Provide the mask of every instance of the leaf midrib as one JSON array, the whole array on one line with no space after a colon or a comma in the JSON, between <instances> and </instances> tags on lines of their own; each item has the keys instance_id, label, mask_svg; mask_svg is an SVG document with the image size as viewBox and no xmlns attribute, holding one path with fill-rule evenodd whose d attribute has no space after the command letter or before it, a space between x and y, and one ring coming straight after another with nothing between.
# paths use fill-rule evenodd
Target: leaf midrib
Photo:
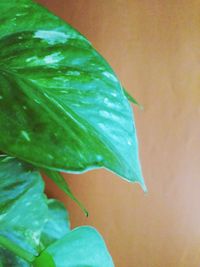
<instances>
[{"instance_id":1,"label":"leaf midrib","mask_svg":"<svg viewBox=\"0 0 200 267\"><path fill-rule=\"evenodd\" d=\"M77 117L78 116L79 119L84 120L84 124L89 124L92 128L96 138L102 143L107 150L109 145L109 152L114 156L116 163L114 164L118 164L121 165L121 161L122 160L124 163L124 160L121 156L121 160L118 157L116 157L116 153L112 152L116 150L115 147L110 144L110 142L106 142L108 140L103 134L104 138L103 139L99 136L97 130L89 123L85 121L84 119L74 112L68 107L70 111L65 110L56 100L53 100L49 97L45 96L43 92L41 92L40 88L34 84L32 80L26 79L20 75L16 72L15 71L15 67L10 70L11 69L7 68L3 70L1 68L0 71L3 73L7 72L9 75L13 75L16 76L23 81L33 84L33 87L36 87L40 92L43 96L43 97L49 101L54 104L57 103L56 107L61 111L63 112L63 108L65 112L65 113L75 121L77 121L70 112L73 113L75 113ZM61 124L60 121L54 113L49 109L47 105L42 105L43 108L51 114L53 119L66 131L65 124ZM85 171L89 169L101 168L104 166L95 165L93 162L92 165L88 167L84 168L85 169L80 171ZM23 159L33 164L35 164L34 163L43 168L45 168L48 166L43 166L43 164L38 163L35 161L33 162L29 160L25 159L21 157ZM24 91L23 89L23 92L28 96L26 97L30 98L30 94L31 92L30 91L28 95L26 90ZM58 170L58 168L49 166L48 165L49 169L55 170ZM82 127L81 123L77 124L81 127ZM64 169L60 171L67 171ZM80 170L76 171L79 172ZM17 155L12 155L15 156ZM105 163L105 158L104 161Z\"/></svg>"}]
</instances>

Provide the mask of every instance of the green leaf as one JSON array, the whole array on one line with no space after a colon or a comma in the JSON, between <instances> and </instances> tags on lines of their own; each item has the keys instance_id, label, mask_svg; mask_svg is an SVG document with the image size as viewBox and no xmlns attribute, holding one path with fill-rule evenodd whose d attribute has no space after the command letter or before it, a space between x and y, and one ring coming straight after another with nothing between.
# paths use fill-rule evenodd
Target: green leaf
<instances>
[{"instance_id":1,"label":"green leaf","mask_svg":"<svg viewBox=\"0 0 200 267\"><path fill-rule=\"evenodd\" d=\"M0 247L0 267L29 267L33 266L29 263L20 258L8 250L2 247Z\"/></svg>"},{"instance_id":2,"label":"green leaf","mask_svg":"<svg viewBox=\"0 0 200 267\"><path fill-rule=\"evenodd\" d=\"M48 170L44 170L44 171L47 175L50 178L57 184L59 188L65 192L71 199L75 201L85 214L87 218L89 214L88 212L84 206L74 195L69 187L69 186L63 176L59 173L54 171Z\"/></svg>"},{"instance_id":3,"label":"green leaf","mask_svg":"<svg viewBox=\"0 0 200 267\"><path fill-rule=\"evenodd\" d=\"M42 267L47 266L47 261L51 263L48 266L55 267L53 266L60 267L110 267L114 267L112 259L108 252L105 244L103 239L100 235L93 227L84 226L75 229L67 234L61 239L48 247L39 257L37 257L34 263L34 267Z\"/></svg>"},{"instance_id":4,"label":"green leaf","mask_svg":"<svg viewBox=\"0 0 200 267\"><path fill-rule=\"evenodd\" d=\"M44 188L44 184L41 177L37 171L36 171L30 166L15 159L2 156L0 156L0 210L0 245L26 260L31 262L34 258L34 256L38 255L39 251L40 236L46 221L48 209L46 202L46 198L43 192Z\"/></svg>"},{"instance_id":5,"label":"green leaf","mask_svg":"<svg viewBox=\"0 0 200 267\"><path fill-rule=\"evenodd\" d=\"M70 227L69 218L68 214L63 204L60 202L54 199L49 199L48 202L48 220L46 224L45 223L44 228L42 232L40 241L43 248L45 248L48 246L61 238L70 231Z\"/></svg>"},{"instance_id":6,"label":"green leaf","mask_svg":"<svg viewBox=\"0 0 200 267\"><path fill-rule=\"evenodd\" d=\"M141 109L143 109L143 106L134 98L130 95L128 91L127 92L125 88L123 88L125 95L129 101L136 105Z\"/></svg>"},{"instance_id":7,"label":"green leaf","mask_svg":"<svg viewBox=\"0 0 200 267\"><path fill-rule=\"evenodd\" d=\"M79 173L87 170L104 167L114 172L129 181L138 182L145 188L138 156L138 145L132 111L119 81L111 68L86 39L69 25L37 4L27 0L14 1L0 0L0 101L0 150L29 162L40 167L58 171L73 172Z\"/></svg>"}]
</instances>

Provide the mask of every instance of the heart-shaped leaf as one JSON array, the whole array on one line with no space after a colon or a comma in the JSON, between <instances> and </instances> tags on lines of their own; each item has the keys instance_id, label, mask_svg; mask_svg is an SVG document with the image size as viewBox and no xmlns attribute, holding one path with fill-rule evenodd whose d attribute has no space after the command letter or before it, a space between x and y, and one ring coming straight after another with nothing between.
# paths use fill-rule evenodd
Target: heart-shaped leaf
<instances>
[{"instance_id":1,"label":"heart-shaped leaf","mask_svg":"<svg viewBox=\"0 0 200 267\"><path fill-rule=\"evenodd\" d=\"M48 247L39 257L37 257L34 263L34 267L44 267L47 262L49 263L48 267L64 267L62 266L69 267L114 267L112 259L101 236L94 228L86 226L82 226L75 229L67 234L61 239Z\"/></svg>"},{"instance_id":2,"label":"heart-shaped leaf","mask_svg":"<svg viewBox=\"0 0 200 267\"><path fill-rule=\"evenodd\" d=\"M145 190L138 155L138 147L136 133L131 109L119 81L111 68L84 37L66 23L37 4L29 0L12 1L0 0L0 7L0 106L0 149L8 154L16 156L35 165L52 170L71 172L81 172L96 168L107 168L128 180L139 182Z\"/></svg>"}]
</instances>

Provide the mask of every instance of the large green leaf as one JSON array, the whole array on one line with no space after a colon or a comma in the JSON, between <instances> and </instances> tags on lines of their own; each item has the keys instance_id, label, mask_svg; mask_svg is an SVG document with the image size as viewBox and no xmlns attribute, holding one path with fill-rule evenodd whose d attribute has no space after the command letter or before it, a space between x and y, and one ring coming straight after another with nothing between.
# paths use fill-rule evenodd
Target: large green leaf
<instances>
[{"instance_id":1,"label":"large green leaf","mask_svg":"<svg viewBox=\"0 0 200 267\"><path fill-rule=\"evenodd\" d=\"M112 259L108 252L104 241L98 232L94 228L86 226L84 226L75 229L67 234L61 239L48 247L36 260L33 267L45 267L48 261L49 263L48 267L101 267L114 267Z\"/></svg>"},{"instance_id":2,"label":"large green leaf","mask_svg":"<svg viewBox=\"0 0 200 267\"><path fill-rule=\"evenodd\" d=\"M43 192L44 188L44 184L41 177L38 172L34 171L29 165L18 161L12 158L1 156L0 159L0 245L6 248L27 260L33 260L35 255L36 257L39 252L40 236L47 218L48 207L46 203L46 198Z\"/></svg>"},{"instance_id":3,"label":"large green leaf","mask_svg":"<svg viewBox=\"0 0 200 267\"><path fill-rule=\"evenodd\" d=\"M28 0L0 0L0 7L0 112L0 150L20 158L43 168L69 172L81 172L91 169L104 167L131 181L139 182L145 190L138 155L138 147L136 133L131 109L120 83L111 68L84 37L63 21L40 6Z\"/></svg>"}]
</instances>

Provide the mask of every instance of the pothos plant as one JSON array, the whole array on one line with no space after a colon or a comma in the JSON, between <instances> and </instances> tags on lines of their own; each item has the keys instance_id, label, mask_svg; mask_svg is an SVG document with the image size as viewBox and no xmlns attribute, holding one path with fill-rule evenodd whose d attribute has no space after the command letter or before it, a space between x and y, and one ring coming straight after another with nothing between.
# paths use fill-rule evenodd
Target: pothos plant
<instances>
[{"instance_id":1,"label":"pothos plant","mask_svg":"<svg viewBox=\"0 0 200 267\"><path fill-rule=\"evenodd\" d=\"M138 182L146 190L142 175L139 161L137 140L132 111L127 99L136 103L134 99L124 90L112 69L108 64L98 53L87 39L65 22L38 4L28 0L0 0L0 155L0 266L26 267L30 266L45 267L110 267L114 266L110 255L100 234L92 227L84 226L71 230L68 215L62 203L53 199L48 199L44 192L44 184L41 173L45 174L50 178L76 202L87 213L82 204L75 198L61 172L74 173L79 173L93 169L105 168L115 173L130 182Z\"/></svg>"}]
</instances>

